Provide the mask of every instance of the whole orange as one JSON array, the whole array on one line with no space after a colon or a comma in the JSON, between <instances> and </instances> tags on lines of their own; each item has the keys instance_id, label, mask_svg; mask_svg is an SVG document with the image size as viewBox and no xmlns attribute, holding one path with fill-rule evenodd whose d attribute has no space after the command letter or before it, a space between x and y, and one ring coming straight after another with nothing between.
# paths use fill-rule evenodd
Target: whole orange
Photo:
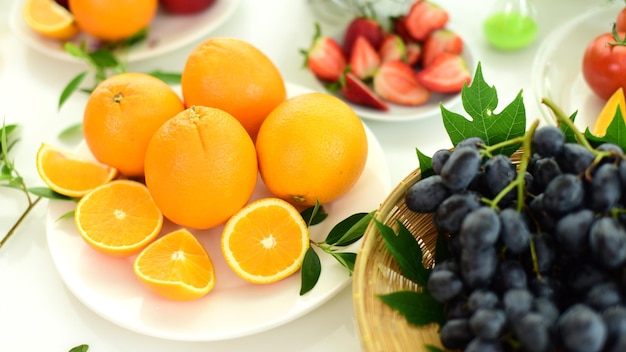
<instances>
[{"instance_id":1,"label":"whole orange","mask_svg":"<svg viewBox=\"0 0 626 352\"><path fill-rule=\"evenodd\" d=\"M118 41L129 37L149 26L156 13L158 6L158 0L69 0L69 8L81 30L90 35L104 41Z\"/></svg>"},{"instance_id":2,"label":"whole orange","mask_svg":"<svg viewBox=\"0 0 626 352\"><path fill-rule=\"evenodd\" d=\"M364 169L368 153L368 145L366 133L362 122L353 110L341 100L331 95L323 93L306 93L288 99L269 114L260 128L256 142L260 173L265 184L273 194L296 205L314 205L317 199L322 204L335 200L350 190L358 180Z\"/></svg>"},{"instance_id":3,"label":"whole orange","mask_svg":"<svg viewBox=\"0 0 626 352\"><path fill-rule=\"evenodd\" d=\"M191 106L165 123L156 131L147 148L145 160L145 182L157 205L168 219L179 225L196 229L206 229L222 223L244 206L250 198L256 185L258 173L257 160L254 144L244 128L233 116L220 109L201 106Z\"/></svg>"},{"instance_id":4,"label":"whole orange","mask_svg":"<svg viewBox=\"0 0 626 352\"><path fill-rule=\"evenodd\" d=\"M149 141L155 131L167 120L184 110L184 106L180 98L173 89L160 79L143 73L122 73L110 77L97 85L88 98L84 112L83 121L83 132L85 140L90 150L98 161L118 169L121 174L134 177L143 177L145 151Z\"/></svg>"},{"instance_id":5,"label":"whole orange","mask_svg":"<svg viewBox=\"0 0 626 352\"><path fill-rule=\"evenodd\" d=\"M219 108L236 117L246 129L250 135L254 139L261 124L265 118L275 107L286 99L286 88L282 77L278 69L266 55L250 43L235 38L211 38L197 46L188 57L182 73L181 86L184 101L187 107L194 105L201 105Z\"/></svg>"}]
</instances>

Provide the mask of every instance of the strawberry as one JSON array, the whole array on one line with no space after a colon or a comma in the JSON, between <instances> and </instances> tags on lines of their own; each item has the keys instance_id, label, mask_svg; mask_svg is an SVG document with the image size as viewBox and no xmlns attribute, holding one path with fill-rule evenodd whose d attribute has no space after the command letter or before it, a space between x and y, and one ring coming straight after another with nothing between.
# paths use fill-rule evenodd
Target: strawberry
<instances>
[{"instance_id":1,"label":"strawberry","mask_svg":"<svg viewBox=\"0 0 626 352\"><path fill-rule=\"evenodd\" d=\"M406 61L407 54L406 49L404 42L400 36L393 34L387 34L384 39L378 51L382 62L390 61L394 60L401 61Z\"/></svg>"},{"instance_id":2,"label":"strawberry","mask_svg":"<svg viewBox=\"0 0 626 352\"><path fill-rule=\"evenodd\" d=\"M456 54L462 54L464 44L462 38L456 33L448 29L437 29L430 34L424 43L423 49L422 64L423 67L427 67L433 62L435 58L443 52L448 52Z\"/></svg>"},{"instance_id":3,"label":"strawberry","mask_svg":"<svg viewBox=\"0 0 626 352\"><path fill-rule=\"evenodd\" d=\"M379 54L363 36L358 36L353 47L352 54L349 59L350 69L359 79L364 80L371 78L380 65L381 61Z\"/></svg>"},{"instance_id":4,"label":"strawberry","mask_svg":"<svg viewBox=\"0 0 626 352\"><path fill-rule=\"evenodd\" d=\"M460 92L464 84L469 84L471 81L471 74L462 56L456 54L444 52L437 57L428 67L416 73L416 78L418 82L431 91L439 93L455 93Z\"/></svg>"},{"instance_id":5,"label":"strawberry","mask_svg":"<svg viewBox=\"0 0 626 352\"><path fill-rule=\"evenodd\" d=\"M377 50L382 42L385 33L380 24L374 18L361 17L357 17L350 22L344 34L343 48L346 55L350 57L355 43L358 37L362 36L368 41L375 50Z\"/></svg>"},{"instance_id":6,"label":"strawberry","mask_svg":"<svg viewBox=\"0 0 626 352\"><path fill-rule=\"evenodd\" d=\"M378 110L386 111L389 110L388 105L375 94L368 85L367 85L352 73L351 72L347 72L341 81L341 91L345 99L353 103L374 108Z\"/></svg>"},{"instance_id":7,"label":"strawberry","mask_svg":"<svg viewBox=\"0 0 626 352\"><path fill-rule=\"evenodd\" d=\"M337 82L346 67L346 58L340 46L332 37L322 36L320 28L316 23L316 29L312 44L308 51L302 49L301 52L305 57L304 65L308 67L315 76L322 81Z\"/></svg>"},{"instance_id":8,"label":"strawberry","mask_svg":"<svg viewBox=\"0 0 626 352\"><path fill-rule=\"evenodd\" d=\"M404 41L405 42L413 41L414 40L408 32L408 31L405 24L406 16L402 15L400 16L391 18L392 24L392 33L393 33L401 37Z\"/></svg>"},{"instance_id":9,"label":"strawberry","mask_svg":"<svg viewBox=\"0 0 626 352\"><path fill-rule=\"evenodd\" d=\"M419 83L412 68L405 63L400 61L387 61L381 65L374 78L373 84L375 92L383 99L389 102L403 105L414 106L423 105L429 100L431 93Z\"/></svg>"},{"instance_id":10,"label":"strawberry","mask_svg":"<svg viewBox=\"0 0 626 352\"><path fill-rule=\"evenodd\" d=\"M410 41L405 43L406 53L406 61L409 66L414 66L418 63L421 58L423 50L421 45L418 43L414 41Z\"/></svg>"},{"instance_id":11,"label":"strawberry","mask_svg":"<svg viewBox=\"0 0 626 352\"><path fill-rule=\"evenodd\" d=\"M433 30L444 28L449 19L449 14L445 9L427 0L418 0L410 8L404 20L404 25L407 31L413 39L419 42L424 41Z\"/></svg>"},{"instance_id":12,"label":"strawberry","mask_svg":"<svg viewBox=\"0 0 626 352\"><path fill-rule=\"evenodd\" d=\"M168 12L173 14L184 15L189 15L199 13L207 9L212 6L215 0L160 0L159 2L162 6L164 10Z\"/></svg>"}]
</instances>

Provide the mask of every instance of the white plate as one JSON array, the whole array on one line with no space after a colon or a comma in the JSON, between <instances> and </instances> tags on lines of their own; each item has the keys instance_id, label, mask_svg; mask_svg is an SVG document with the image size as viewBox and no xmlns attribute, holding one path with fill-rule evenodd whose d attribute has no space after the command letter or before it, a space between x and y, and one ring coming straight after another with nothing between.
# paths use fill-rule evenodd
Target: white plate
<instances>
[{"instance_id":1,"label":"white plate","mask_svg":"<svg viewBox=\"0 0 626 352\"><path fill-rule=\"evenodd\" d=\"M427 103L423 105L415 107L404 106L391 103L386 103L389 107L389 111L383 111L361 105L351 103L343 98L338 92L336 96L348 103L359 116L365 119L386 122L394 122L407 121L435 117L441 115L440 102L448 109L452 109L461 103L461 94L437 94L433 93ZM465 41L462 55L472 76L477 64L471 50ZM316 80L321 90L328 91L320 81Z\"/></svg>"},{"instance_id":2,"label":"white plate","mask_svg":"<svg viewBox=\"0 0 626 352\"><path fill-rule=\"evenodd\" d=\"M193 302L173 302L157 297L140 284L133 273L132 264L134 258L114 258L98 253L86 244L77 232L72 219L58 220L60 216L75 208L75 202L50 200L48 209L46 229L50 253L63 281L72 293L85 305L104 318L125 328L143 334L172 340L199 341L221 340L241 337L270 329L286 323L311 311L331 298L352 281L348 272L331 257L319 251L322 267L322 273L315 288L303 296L299 296L300 282L300 272L274 284L257 285L246 282L233 273L226 263L221 253L219 242L222 226L207 231L194 231L211 256L216 270L216 287L206 296ZM390 178L382 149L372 132L366 127L369 149L365 170L354 188L338 200L324 206L329 215L325 221L310 228L312 240L323 240L332 226L353 213L375 211L390 191ZM260 181L253 199L270 195ZM288 84L289 95L293 96L309 90ZM347 250L357 252L360 241L349 246ZM175 229L175 225L167 224L162 232ZM88 154L84 142L80 153Z\"/></svg>"},{"instance_id":3,"label":"white plate","mask_svg":"<svg viewBox=\"0 0 626 352\"><path fill-rule=\"evenodd\" d=\"M132 62L157 56L177 49L201 38L217 28L233 14L237 6L239 0L218 0L205 11L194 15L176 15L168 14L161 10L158 11L150 27L147 40L132 47L128 52L127 62ZM79 60L65 52L62 41L44 38L29 28L23 19L22 10L25 1L21 0L15 2L10 19L10 27L19 39L34 49L46 55L62 60L75 62ZM79 43L84 39L94 41L82 33L72 41Z\"/></svg>"},{"instance_id":4,"label":"white plate","mask_svg":"<svg viewBox=\"0 0 626 352\"><path fill-rule=\"evenodd\" d=\"M575 124L581 130L593 125L598 114L606 102L594 95L584 80L582 73L582 63L585 50L588 44L596 37L606 32L610 32L619 11L624 5L620 2L613 2L613 4L604 5L574 18L558 28L545 38L538 51L533 64L532 75L532 83L536 102L540 104L540 111L545 121L551 124L555 123L553 115L549 109L540 102L545 97L554 101L569 117L573 112L578 111Z\"/></svg>"}]
</instances>

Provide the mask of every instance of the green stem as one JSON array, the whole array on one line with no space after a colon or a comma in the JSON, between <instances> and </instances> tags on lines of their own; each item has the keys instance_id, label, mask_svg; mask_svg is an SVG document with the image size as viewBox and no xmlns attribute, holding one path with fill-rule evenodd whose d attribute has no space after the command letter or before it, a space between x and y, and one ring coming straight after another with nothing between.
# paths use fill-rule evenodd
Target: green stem
<instances>
[{"instance_id":1,"label":"green stem","mask_svg":"<svg viewBox=\"0 0 626 352\"><path fill-rule=\"evenodd\" d=\"M21 223L35 206L38 204L41 199L41 197L37 197L33 202L30 202L30 196L29 199L29 204L27 208L22 214L16 222L7 233L0 241L0 250L3 246L10 238L15 232L18 227Z\"/></svg>"},{"instance_id":2,"label":"green stem","mask_svg":"<svg viewBox=\"0 0 626 352\"><path fill-rule=\"evenodd\" d=\"M579 144L590 150L595 153L595 150L581 132L577 128L572 120L565 114L561 108L554 103L551 99L547 98L543 98L542 103L549 107L554 114L557 120L557 124L563 123L573 132L575 137Z\"/></svg>"}]
</instances>

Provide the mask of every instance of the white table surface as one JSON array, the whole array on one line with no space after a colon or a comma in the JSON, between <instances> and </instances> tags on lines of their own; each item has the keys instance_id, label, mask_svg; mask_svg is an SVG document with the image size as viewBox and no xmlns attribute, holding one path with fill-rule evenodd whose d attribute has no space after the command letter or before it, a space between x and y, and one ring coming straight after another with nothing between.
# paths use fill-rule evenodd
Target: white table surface
<instances>
[{"instance_id":1,"label":"white table surface","mask_svg":"<svg viewBox=\"0 0 626 352\"><path fill-rule=\"evenodd\" d=\"M149 337L128 331L98 316L78 301L64 285L54 267L45 238L46 201L42 201L28 216L14 235L0 251L0 351L66 351L79 344L89 344L89 352L134 351L362 351L352 304L351 285L311 313L270 331L232 340L212 342L178 342ZM77 94L58 112L56 107L59 94L68 81L85 67L48 58L20 42L8 27L7 20L12 0L0 0L0 116L7 124L16 123L21 126L20 138L11 155L28 186L43 186L35 167L35 153L42 141L69 147L76 146L58 139L59 132L82 119L82 110L87 96ZM539 14L540 33L537 41L525 50L507 53L497 51L488 46L482 33L481 23L494 1L438 0L440 4L449 10L454 28L460 32L481 62L485 80L497 87L501 104L509 103L522 89L529 122L539 117L539 111L532 93L531 72L533 58L543 39L550 31L574 16L606 2L602 0L535 0ZM307 0L241 0L233 17L209 35L238 37L251 42L267 54L279 68L286 80L313 88L317 86L308 71L302 69L302 57L298 51L310 44L315 20ZM439 117L400 123L384 123L365 120L383 146L391 178L393 187L417 166L415 147L419 147L428 154L450 145ZM4 235L26 206L23 194L10 189L0 187L0 236ZM154 69L181 72L187 55L197 42L175 52L129 65L128 69L147 72ZM324 32L332 33L334 25L322 23Z\"/></svg>"}]
</instances>

